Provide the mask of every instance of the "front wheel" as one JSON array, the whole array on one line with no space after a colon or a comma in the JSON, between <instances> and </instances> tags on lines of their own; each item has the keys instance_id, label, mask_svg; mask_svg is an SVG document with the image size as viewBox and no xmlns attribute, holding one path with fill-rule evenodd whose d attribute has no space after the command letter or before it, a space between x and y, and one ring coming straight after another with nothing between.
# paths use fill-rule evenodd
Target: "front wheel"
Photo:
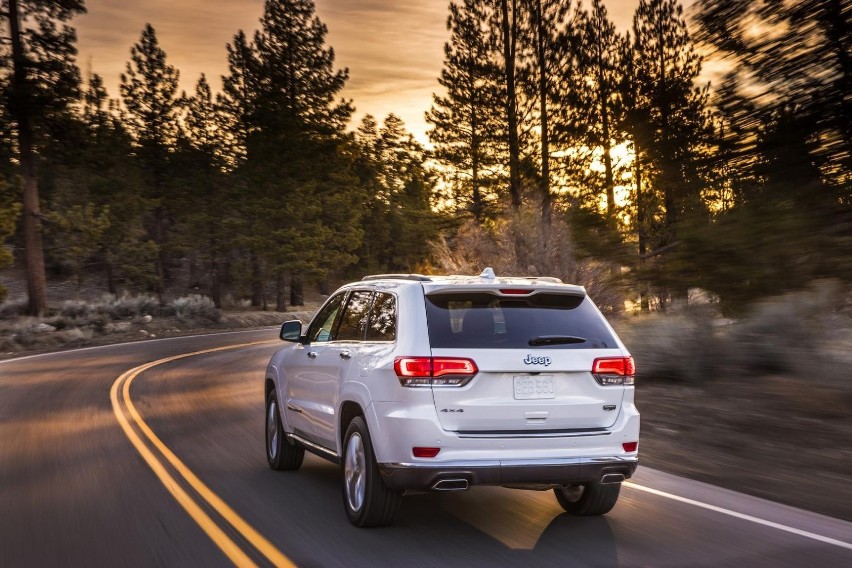
<instances>
[{"instance_id":1,"label":"front wheel","mask_svg":"<svg viewBox=\"0 0 852 568\"><path fill-rule=\"evenodd\" d=\"M280 417L276 391L274 389L267 395L265 428L266 436L266 453L269 466L275 470L298 470L302 464L304 457L304 448L286 437Z\"/></svg>"},{"instance_id":2,"label":"front wheel","mask_svg":"<svg viewBox=\"0 0 852 568\"><path fill-rule=\"evenodd\" d=\"M359 416L353 419L348 426L344 440L344 449L342 462L343 478L343 501L348 518L353 525L360 527L373 527L389 525L396 519L401 503L401 494L390 490L384 483L379 473L367 427L363 418Z\"/></svg>"},{"instance_id":3,"label":"front wheel","mask_svg":"<svg viewBox=\"0 0 852 568\"><path fill-rule=\"evenodd\" d=\"M619 496L621 483L604 484L591 482L583 484L575 484L554 488L554 493L558 502L566 512L580 516L593 516L607 514L615 505Z\"/></svg>"}]
</instances>

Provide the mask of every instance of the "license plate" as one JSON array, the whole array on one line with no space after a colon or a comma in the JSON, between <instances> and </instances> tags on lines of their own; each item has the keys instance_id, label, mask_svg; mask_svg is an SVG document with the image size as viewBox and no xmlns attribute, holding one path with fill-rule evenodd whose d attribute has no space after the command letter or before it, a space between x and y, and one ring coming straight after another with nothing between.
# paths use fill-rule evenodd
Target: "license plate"
<instances>
[{"instance_id":1,"label":"license plate","mask_svg":"<svg viewBox=\"0 0 852 568\"><path fill-rule=\"evenodd\" d=\"M553 380L553 376L541 375L536 376L518 376L514 377L514 398L517 400L542 399L552 399L556 397Z\"/></svg>"}]
</instances>

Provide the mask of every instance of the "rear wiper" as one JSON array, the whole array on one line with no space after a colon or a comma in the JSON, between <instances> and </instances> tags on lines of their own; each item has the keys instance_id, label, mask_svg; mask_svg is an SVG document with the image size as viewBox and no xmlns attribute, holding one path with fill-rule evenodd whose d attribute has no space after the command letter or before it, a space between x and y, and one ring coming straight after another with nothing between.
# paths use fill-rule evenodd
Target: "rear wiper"
<instances>
[{"instance_id":1,"label":"rear wiper","mask_svg":"<svg viewBox=\"0 0 852 568\"><path fill-rule=\"evenodd\" d=\"M584 338L575 336L549 335L545 335L539 336L530 339L528 343L531 346L551 345L572 344L582 343L588 341Z\"/></svg>"}]
</instances>

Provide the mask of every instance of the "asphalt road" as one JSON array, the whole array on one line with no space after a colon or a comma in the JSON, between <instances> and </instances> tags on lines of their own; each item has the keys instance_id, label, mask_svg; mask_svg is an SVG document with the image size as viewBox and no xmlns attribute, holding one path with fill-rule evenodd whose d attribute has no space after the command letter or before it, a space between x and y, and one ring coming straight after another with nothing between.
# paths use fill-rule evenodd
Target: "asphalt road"
<instances>
[{"instance_id":1,"label":"asphalt road","mask_svg":"<svg viewBox=\"0 0 852 568\"><path fill-rule=\"evenodd\" d=\"M300 566L346 567L365 566L538 566L665 566L706 567L852 566L852 524L639 467L632 484L625 484L617 508L602 518L576 518L563 513L551 493L477 487L466 493L407 495L397 526L367 530L350 527L343 511L338 467L311 456L299 472L272 472L264 458L262 373L269 356L280 344L272 342L174 359L136 373L126 372L145 363L201 350L275 339L275 330L267 330L150 341L65 352L0 362L0 567L67 566L220 566L293 562Z\"/></svg>"}]
</instances>

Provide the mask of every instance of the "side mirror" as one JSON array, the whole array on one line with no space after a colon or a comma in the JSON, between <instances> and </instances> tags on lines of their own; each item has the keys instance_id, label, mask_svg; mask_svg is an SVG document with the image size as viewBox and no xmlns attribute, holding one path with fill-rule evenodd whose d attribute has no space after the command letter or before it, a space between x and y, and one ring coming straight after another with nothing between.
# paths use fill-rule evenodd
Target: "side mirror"
<instances>
[{"instance_id":1,"label":"side mirror","mask_svg":"<svg viewBox=\"0 0 852 568\"><path fill-rule=\"evenodd\" d=\"M299 342L302 336L301 332L302 330L302 322L298 320L291 320L283 323L279 334L279 338L284 341L295 342Z\"/></svg>"}]
</instances>

